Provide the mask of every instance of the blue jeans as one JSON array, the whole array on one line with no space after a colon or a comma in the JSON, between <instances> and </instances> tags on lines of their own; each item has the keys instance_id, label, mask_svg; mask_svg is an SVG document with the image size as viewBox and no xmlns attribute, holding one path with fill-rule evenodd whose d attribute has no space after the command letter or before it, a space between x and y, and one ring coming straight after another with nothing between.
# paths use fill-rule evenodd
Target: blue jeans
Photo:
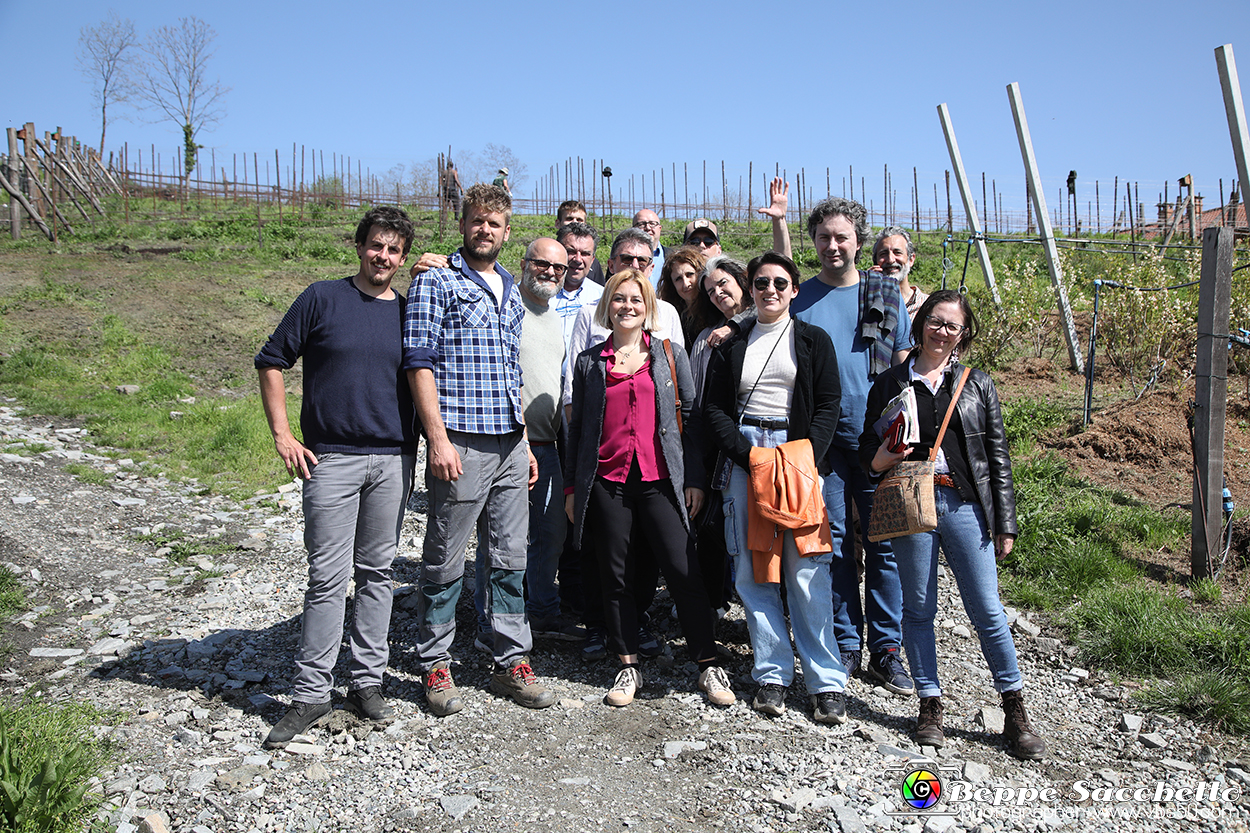
<instances>
[{"instance_id":1,"label":"blue jeans","mask_svg":"<svg viewBox=\"0 0 1250 833\"><path fill-rule=\"evenodd\" d=\"M940 696L934 628L937 606L937 566L939 544L959 588L965 610L977 632L983 654L998 692L1020 689L1022 685L1015 648L998 590L996 558L982 507L977 501L964 501L955 489L936 485L935 496L938 524L936 530L893 539L903 590L903 632L904 646L919 697Z\"/></svg>"},{"instance_id":2,"label":"blue jeans","mask_svg":"<svg viewBox=\"0 0 1250 833\"><path fill-rule=\"evenodd\" d=\"M748 534L749 476L741 467L734 466L729 483L724 491L725 535L727 550L736 563L735 585L744 606L754 655L753 678L759 684L792 685L794 674L794 657L788 633L779 584L759 584L755 582L751 551L747 547ZM809 694L845 690L847 677L836 648L830 569L831 552L802 557L798 554L792 532L786 530L783 547L782 566L795 645ZM744 425L739 427L743 436L755 447L772 448L786 442L786 431Z\"/></svg>"},{"instance_id":3,"label":"blue jeans","mask_svg":"<svg viewBox=\"0 0 1250 833\"><path fill-rule=\"evenodd\" d=\"M872 506L874 486L859 464L858 451L831 445L827 457L833 468L824 483L824 492L834 550L832 577L837 639L841 652L862 650L865 613L867 620L867 648L873 654L901 645L902 601L898 567L890 540L874 543L862 538L864 550L864 603L861 607L855 540L851 523L852 501L858 508L862 526L866 529Z\"/></svg>"},{"instance_id":4,"label":"blue jeans","mask_svg":"<svg viewBox=\"0 0 1250 833\"><path fill-rule=\"evenodd\" d=\"M529 491L528 541L525 580L527 598L526 610L529 620L548 620L556 618L560 612L560 601L555 583L556 575L567 531L567 517L564 511L564 487L559 456L554 444L529 446L538 463L538 479ZM479 534L476 555L474 599L479 631L485 633L491 631L489 614L485 610L486 593L489 570L486 554L486 533L479 519Z\"/></svg>"},{"instance_id":5,"label":"blue jeans","mask_svg":"<svg viewBox=\"0 0 1250 833\"><path fill-rule=\"evenodd\" d=\"M343 638L347 586L354 581L355 589L350 637L349 689L382 684L389 655L388 636L392 607L391 570L401 528L405 504L412 486L415 455L366 455L323 453L304 485L305 543L308 555L309 581L305 596L292 696L294 702L329 703L334 671Z\"/></svg>"}]
</instances>

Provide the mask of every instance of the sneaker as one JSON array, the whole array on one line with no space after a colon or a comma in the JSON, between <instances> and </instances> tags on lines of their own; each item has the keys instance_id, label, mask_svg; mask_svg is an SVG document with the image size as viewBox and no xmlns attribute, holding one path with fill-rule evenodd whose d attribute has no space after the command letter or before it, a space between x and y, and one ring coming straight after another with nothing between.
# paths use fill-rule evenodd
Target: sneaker
<instances>
[{"instance_id":1,"label":"sneaker","mask_svg":"<svg viewBox=\"0 0 1250 833\"><path fill-rule=\"evenodd\" d=\"M268 748L285 748L297 734L301 734L322 721L333 709L328 701L323 703L314 703L293 702L290 708L283 717L271 730L263 745Z\"/></svg>"},{"instance_id":2,"label":"sneaker","mask_svg":"<svg viewBox=\"0 0 1250 833\"><path fill-rule=\"evenodd\" d=\"M919 713L914 734L914 740L918 745L942 748L945 743L943 728L943 707L940 697L922 697L919 703Z\"/></svg>"},{"instance_id":3,"label":"sneaker","mask_svg":"<svg viewBox=\"0 0 1250 833\"><path fill-rule=\"evenodd\" d=\"M387 725L393 722L395 718L394 709L387 704L381 694L381 685L372 685L349 691L346 697L346 708L362 718L380 725Z\"/></svg>"},{"instance_id":4,"label":"sneaker","mask_svg":"<svg viewBox=\"0 0 1250 833\"><path fill-rule=\"evenodd\" d=\"M827 724L843 724L847 721L846 700L844 692L832 692L820 692L810 697L813 708L813 718L815 722Z\"/></svg>"},{"instance_id":5,"label":"sneaker","mask_svg":"<svg viewBox=\"0 0 1250 833\"><path fill-rule=\"evenodd\" d=\"M723 706L729 706L736 702L736 698L724 669L716 665L709 665L701 671L698 680L698 688L706 693L709 701L714 705Z\"/></svg>"},{"instance_id":6,"label":"sneaker","mask_svg":"<svg viewBox=\"0 0 1250 833\"><path fill-rule=\"evenodd\" d=\"M498 694L509 698L520 705L530 708L545 708L554 704L557 699L555 693L549 690L540 683L526 659L522 658L507 667L496 665L490 684L491 690Z\"/></svg>"},{"instance_id":7,"label":"sneaker","mask_svg":"<svg viewBox=\"0 0 1250 833\"><path fill-rule=\"evenodd\" d=\"M586 632L586 637L581 650L582 660L587 661L595 661L604 659L608 656L606 631L599 627L587 627Z\"/></svg>"},{"instance_id":8,"label":"sneaker","mask_svg":"<svg viewBox=\"0 0 1250 833\"><path fill-rule=\"evenodd\" d=\"M475 638L473 645L475 649L489 657L494 657L494 651L493 645L494 637L493 632L480 631Z\"/></svg>"},{"instance_id":9,"label":"sneaker","mask_svg":"<svg viewBox=\"0 0 1250 833\"><path fill-rule=\"evenodd\" d=\"M760 686L751 705L756 711L773 716L781 716L785 711L785 701L787 693L787 688L779 684L769 683Z\"/></svg>"},{"instance_id":10,"label":"sneaker","mask_svg":"<svg viewBox=\"0 0 1250 833\"><path fill-rule=\"evenodd\" d=\"M535 637L540 637L564 641L583 641L587 635L587 629L563 615L559 615L551 618L534 618L530 620L531 633Z\"/></svg>"},{"instance_id":11,"label":"sneaker","mask_svg":"<svg viewBox=\"0 0 1250 833\"><path fill-rule=\"evenodd\" d=\"M862 661L862 652L858 650L840 651L840 660L846 671L848 681L856 676L861 667Z\"/></svg>"},{"instance_id":12,"label":"sneaker","mask_svg":"<svg viewBox=\"0 0 1250 833\"><path fill-rule=\"evenodd\" d=\"M425 687L427 702L432 713L441 718L461 711L464 705L449 669L447 662L442 661L435 664L427 674L425 678Z\"/></svg>"},{"instance_id":13,"label":"sneaker","mask_svg":"<svg viewBox=\"0 0 1250 833\"><path fill-rule=\"evenodd\" d=\"M640 671L636 666L627 666L621 668L616 677L613 686L604 697L605 704L616 707L621 707L631 704L636 694L642 687L643 683Z\"/></svg>"},{"instance_id":14,"label":"sneaker","mask_svg":"<svg viewBox=\"0 0 1250 833\"><path fill-rule=\"evenodd\" d=\"M899 695L909 696L915 693L914 683L904 667L899 656L899 648L895 645L881 652L872 654L866 670L867 675L877 681L888 690Z\"/></svg>"},{"instance_id":15,"label":"sneaker","mask_svg":"<svg viewBox=\"0 0 1250 833\"><path fill-rule=\"evenodd\" d=\"M638 651L641 656L645 657L652 658L668 654L667 645L654 634L650 630L646 625L640 625L638 629Z\"/></svg>"},{"instance_id":16,"label":"sneaker","mask_svg":"<svg viewBox=\"0 0 1250 833\"><path fill-rule=\"evenodd\" d=\"M1022 691L1016 690L1001 693L1005 719L1003 735L1007 739L1011 754L1024 760L1037 760L1045 755L1046 745L1043 739L1033 730L1024 706Z\"/></svg>"}]
</instances>

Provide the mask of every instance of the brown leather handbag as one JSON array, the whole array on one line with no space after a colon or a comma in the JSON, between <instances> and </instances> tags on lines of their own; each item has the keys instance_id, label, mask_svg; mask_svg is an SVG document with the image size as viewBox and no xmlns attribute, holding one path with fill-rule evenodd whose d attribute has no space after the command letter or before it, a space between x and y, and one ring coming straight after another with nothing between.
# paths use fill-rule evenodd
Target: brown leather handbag
<instances>
[{"instance_id":1,"label":"brown leather handbag","mask_svg":"<svg viewBox=\"0 0 1250 833\"><path fill-rule=\"evenodd\" d=\"M903 461L895 465L880 481L874 493L873 504L866 537L873 542L934 530L937 525L934 491L934 462L956 404L970 372L970 368L965 367L954 392L928 460L918 461Z\"/></svg>"}]
</instances>

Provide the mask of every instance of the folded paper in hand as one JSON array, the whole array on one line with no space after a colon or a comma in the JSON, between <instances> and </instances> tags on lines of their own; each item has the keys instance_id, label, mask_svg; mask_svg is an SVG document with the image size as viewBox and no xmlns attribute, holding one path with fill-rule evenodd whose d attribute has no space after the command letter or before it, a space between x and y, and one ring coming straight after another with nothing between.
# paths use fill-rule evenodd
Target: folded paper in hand
<instances>
[{"instance_id":1,"label":"folded paper in hand","mask_svg":"<svg viewBox=\"0 0 1250 833\"><path fill-rule=\"evenodd\" d=\"M874 424L874 430L890 451L897 452L907 445L918 443L920 440L917 402L914 389L909 386L889 402L883 410L881 416Z\"/></svg>"}]
</instances>

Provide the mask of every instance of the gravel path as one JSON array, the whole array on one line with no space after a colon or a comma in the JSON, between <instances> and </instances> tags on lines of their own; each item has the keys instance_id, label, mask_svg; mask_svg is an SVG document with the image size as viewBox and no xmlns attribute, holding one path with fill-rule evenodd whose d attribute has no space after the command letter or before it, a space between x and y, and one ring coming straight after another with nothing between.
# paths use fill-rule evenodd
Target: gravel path
<instances>
[{"instance_id":1,"label":"gravel path","mask_svg":"<svg viewBox=\"0 0 1250 833\"><path fill-rule=\"evenodd\" d=\"M941 578L940 639L948 744L936 757L926 758L908 736L917 705L858 679L851 684L847 725L827 728L811 722L800 686L792 690L787 714L770 720L750 710L749 646L739 607L717 629L739 702L726 709L712 708L694 688L694 671L671 616L657 617L674 647L673 656L645 662L642 699L619 711L600 703L615 671L610 662L584 664L571 644L539 642L531 659L538 674L562 699L551 710L529 711L489 693L489 660L473 650L468 592L462 601L454 671L468 703L464 711L444 720L426 711L411 649L416 624L414 587L424 520L419 492L410 506L395 571L397 593L386 694L400 720L379 732L343 712L285 751L267 752L260 743L284 710L305 576L299 492L293 485L239 504L89 446L80 427L21 416L14 406L0 406L0 560L21 575L33 608L8 626L0 694L94 703L117 717L98 730L120 746L116 765L95 788L106 794L109 829L206 833L333 830L538 831L871 830L934 833L946 830L1246 830L1250 815L1239 794L1250 786L1247 744L1170 717L1143 713L1130 698L1137 686L1073 667L1074 652L1045 627L1021 617L1014 625L1032 721L1051 747L1046 760L1026 764L1009 757L993 726L1002 720L976 642L948 575ZM903 800L903 778L916 768L931 770L944 787L935 812L917 813ZM72 461L105 473L104 485L91 485L63 470ZM176 529L199 555L159 546ZM1175 790L1202 788L1202 798Z\"/></svg>"}]
</instances>

